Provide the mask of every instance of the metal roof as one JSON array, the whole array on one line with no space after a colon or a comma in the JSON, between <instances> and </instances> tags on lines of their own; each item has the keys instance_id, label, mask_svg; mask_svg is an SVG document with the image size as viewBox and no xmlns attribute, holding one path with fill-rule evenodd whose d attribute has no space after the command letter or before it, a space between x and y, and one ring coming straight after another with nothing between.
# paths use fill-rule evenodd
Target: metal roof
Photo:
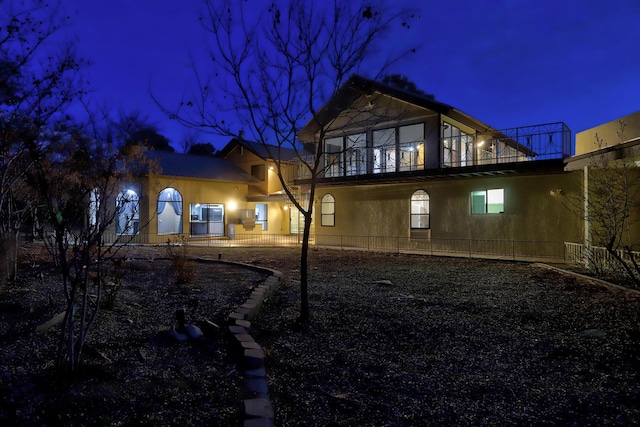
<instances>
[{"instance_id":1,"label":"metal roof","mask_svg":"<svg viewBox=\"0 0 640 427\"><path fill-rule=\"evenodd\" d=\"M154 159L158 161L161 168L160 174L168 176L198 178L219 181L251 183L262 183L257 178L246 172L231 162L219 157L200 155L192 155L158 151L150 151L146 153L150 159Z\"/></svg>"}]
</instances>

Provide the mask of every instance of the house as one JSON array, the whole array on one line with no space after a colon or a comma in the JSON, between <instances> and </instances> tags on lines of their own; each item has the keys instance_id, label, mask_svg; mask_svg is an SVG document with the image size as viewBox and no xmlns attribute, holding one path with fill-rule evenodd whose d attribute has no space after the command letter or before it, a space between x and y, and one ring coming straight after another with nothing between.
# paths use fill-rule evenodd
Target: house
<instances>
[{"instance_id":1,"label":"house","mask_svg":"<svg viewBox=\"0 0 640 427\"><path fill-rule=\"evenodd\" d=\"M232 139L216 156L190 155L161 151L147 151L146 155L152 162L156 162L160 172L150 174L140 182L132 183L122 190L114 202L119 211L114 228L115 233L108 233L107 242L124 235L136 243L165 243L182 234L194 240L227 237L234 237L241 234L290 234L292 224L297 224L297 212L290 212L288 199L278 178L274 158L283 160L281 166L286 174L288 159L295 155L295 151L274 147L268 147L246 140L242 136Z\"/></svg>"},{"instance_id":2,"label":"house","mask_svg":"<svg viewBox=\"0 0 640 427\"><path fill-rule=\"evenodd\" d=\"M564 169L564 158L571 155L571 134L563 122L502 130L494 129L458 109L425 96L411 93L354 75L322 109L322 127L311 121L301 132L301 138L310 143L323 145L325 173L317 179L315 235L317 244L336 244L349 236L354 246L361 245L366 236L395 239L398 246L405 249L427 249L437 247L440 251L463 252L471 245L483 245L477 251L503 253L519 252L524 256L563 256L563 241L579 239L582 231L563 204L564 194L580 185L579 176ZM302 186L310 184L309 177L299 176L296 182Z\"/></svg>"},{"instance_id":3,"label":"house","mask_svg":"<svg viewBox=\"0 0 640 427\"><path fill-rule=\"evenodd\" d=\"M242 134L232 139L214 158L151 151L151 156L159 161L162 174L151 176L141 188L123 190L120 203L123 208L116 229L117 233L135 235L137 241L154 243L165 242L173 235L188 235L190 239L237 238L241 235L294 235L301 232L303 220L290 201L278 176L278 165L288 189L302 204L315 203L311 234L315 244L472 255L479 254L517 259L564 258L564 242L582 242L592 234L581 213L570 208L585 196L585 167L595 154L608 153L613 158L632 158L640 141L640 112L626 118L631 136L615 146L600 147L592 145L595 132L608 138L615 133L613 122L577 134L574 155L570 129L562 122L498 130L442 101L358 76L352 76L297 136L304 145L320 148L322 171L314 181L300 164L312 154L288 148L267 146L246 140ZM316 183L314 200L309 200L309 188Z\"/></svg>"}]
</instances>

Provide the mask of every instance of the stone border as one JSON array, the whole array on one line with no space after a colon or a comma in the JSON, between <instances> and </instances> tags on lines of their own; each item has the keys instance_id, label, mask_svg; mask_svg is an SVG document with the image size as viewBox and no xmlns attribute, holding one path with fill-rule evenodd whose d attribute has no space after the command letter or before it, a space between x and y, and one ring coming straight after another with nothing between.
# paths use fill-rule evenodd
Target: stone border
<instances>
[{"instance_id":1,"label":"stone border","mask_svg":"<svg viewBox=\"0 0 640 427\"><path fill-rule=\"evenodd\" d=\"M592 282L606 287L614 288L619 290L626 291L633 293L640 294L640 290L630 288L612 283L605 280L583 274L551 265L544 263L533 263L533 265L541 266L541 267L556 271L563 274L578 277Z\"/></svg>"},{"instance_id":2,"label":"stone border","mask_svg":"<svg viewBox=\"0 0 640 427\"><path fill-rule=\"evenodd\" d=\"M251 322L257 315L264 301L274 293L282 282L283 274L276 270L249 264L203 258L197 258L196 261L211 261L249 268L261 272L271 274L262 284L255 287L245 302L234 309L227 317L231 343L235 351L242 353L241 360L238 365L244 377L243 399L244 411L244 427L274 427L274 412L268 392L267 376L264 362L265 354L262 348L249 333Z\"/></svg>"}]
</instances>

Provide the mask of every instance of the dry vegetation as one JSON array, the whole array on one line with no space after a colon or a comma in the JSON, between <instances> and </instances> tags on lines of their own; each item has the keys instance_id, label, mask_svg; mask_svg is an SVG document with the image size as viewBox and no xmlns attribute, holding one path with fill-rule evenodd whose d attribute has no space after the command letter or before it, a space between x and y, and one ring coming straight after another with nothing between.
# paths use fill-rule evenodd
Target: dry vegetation
<instances>
[{"instance_id":1,"label":"dry vegetation","mask_svg":"<svg viewBox=\"0 0 640 427\"><path fill-rule=\"evenodd\" d=\"M265 266L283 271L286 281L252 324L252 333L266 351L270 393L278 426L548 425L640 425L640 360L640 296L528 264L325 250L312 250L310 279L312 323L302 328L295 325L298 306L298 250L290 249L227 248L212 250L192 248L189 253ZM186 307L189 319L222 322L224 317L262 277L256 273L227 266L197 264L194 284L174 286L168 261L146 259L167 256L160 248L137 248L138 259L129 262L114 310L102 312L103 319L91 339L85 371L72 383L55 376L50 365L56 332L34 333L34 327L55 314L57 291L53 278L43 282L34 273L2 291L0 319L2 361L7 368L0 378L0 424L14 425L241 425L240 380L224 337L214 335L196 343L174 344L161 332L171 324L176 306Z\"/></svg>"}]
</instances>

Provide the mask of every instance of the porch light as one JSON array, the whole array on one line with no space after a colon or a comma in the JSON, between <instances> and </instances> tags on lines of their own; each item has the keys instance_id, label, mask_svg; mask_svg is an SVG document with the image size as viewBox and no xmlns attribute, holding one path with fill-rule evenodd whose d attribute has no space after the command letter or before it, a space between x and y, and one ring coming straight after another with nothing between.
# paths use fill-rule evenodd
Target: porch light
<instances>
[{"instance_id":1,"label":"porch light","mask_svg":"<svg viewBox=\"0 0 640 427\"><path fill-rule=\"evenodd\" d=\"M236 210L237 208L237 203L234 201L230 201L228 204L228 209L232 211Z\"/></svg>"},{"instance_id":2,"label":"porch light","mask_svg":"<svg viewBox=\"0 0 640 427\"><path fill-rule=\"evenodd\" d=\"M480 147L484 145L485 141L483 140L484 141L479 141L477 144L478 147Z\"/></svg>"}]
</instances>

